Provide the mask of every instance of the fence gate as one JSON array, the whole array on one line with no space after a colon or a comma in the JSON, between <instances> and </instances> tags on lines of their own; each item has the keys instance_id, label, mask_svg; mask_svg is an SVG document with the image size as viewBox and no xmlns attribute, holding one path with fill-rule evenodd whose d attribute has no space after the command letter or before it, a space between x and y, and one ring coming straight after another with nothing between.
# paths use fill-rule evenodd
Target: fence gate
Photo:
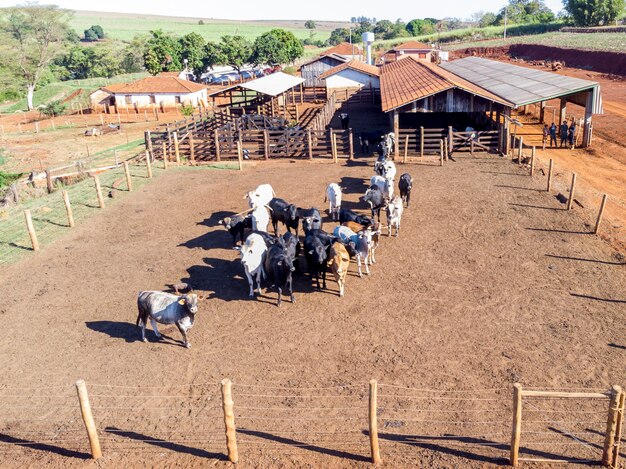
<instances>
[{"instance_id":1,"label":"fence gate","mask_svg":"<svg viewBox=\"0 0 626 469\"><path fill-rule=\"evenodd\" d=\"M476 150L481 151L498 151L499 145L499 131L479 131L455 132L450 129L449 134L449 140L448 144L451 152L458 151L472 151Z\"/></svg>"},{"instance_id":2,"label":"fence gate","mask_svg":"<svg viewBox=\"0 0 626 469\"><path fill-rule=\"evenodd\" d=\"M586 463L601 464L606 467L617 468L620 452L620 446L624 414L624 401L626 394L620 386L614 386L606 392L564 392L523 389L520 384L515 384L513 394L513 423L510 453L510 464L514 467L518 467L520 462L571 463ZM525 415L522 420L522 409ZM608 401L608 416L606 405ZM520 457L523 452L526 456Z\"/></svg>"}]
</instances>

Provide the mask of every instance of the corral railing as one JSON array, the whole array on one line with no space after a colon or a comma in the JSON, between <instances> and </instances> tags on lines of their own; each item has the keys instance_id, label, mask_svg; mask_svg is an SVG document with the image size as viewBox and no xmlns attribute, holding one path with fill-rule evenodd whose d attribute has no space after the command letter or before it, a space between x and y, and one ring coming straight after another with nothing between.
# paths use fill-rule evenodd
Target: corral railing
<instances>
[{"instance_id":1,"label":"corral railing","mask_svg":"<svg viewBox=\"0 0 626 469\"><path fill-rule=\"evenodd\" d=\"M422 127L415 129L400 129L398 143L400 147L400 155L420 156L436 154L440 154L440 141L446 137L447 129L441 128L429 128Z\"/></svg>"},{"instance_id":2,"label":"corral railing","mask_svg":"<svg viewBox=\"0 0 626 469\"><path fill-rule=\"evenodd\" d=\"M472 152L477 151L497 152L500 146L500 135L497 130L481 131L474 131L454 132L449 129L448 143L451 153L457 151L468 151Z\"/></svg>"},{"instance_id":3,"label":"corral railing","mask_svg":"<svg viewBox=\"0 0 626 469\"><path fill-rule=\"evenodd\" d=\"M1 395L3 406L0 416L0 447L4 455L30 448L73 456L99 458L110 453L145 451L154 446L172 449L184 444L185 451L215 459L227 458L235 463L254 454L297 451L332 454L340 458L378 463L397 453L410 454L415 447L500 464L506 459L515 467L521 462L593 462L614 468L618 467L624 411L624 391L617 385L606 391L585 389L573 391L523 389L520 384L514 385L512 408L510 388L472 389L426 389L388 383L349 383L325 387L301 387L238 383L225 379L220 383L197 383L155 386L131 386L78 382L74 385L47 386L43 388L3 387Z\"/></svg>"}]
</instances>

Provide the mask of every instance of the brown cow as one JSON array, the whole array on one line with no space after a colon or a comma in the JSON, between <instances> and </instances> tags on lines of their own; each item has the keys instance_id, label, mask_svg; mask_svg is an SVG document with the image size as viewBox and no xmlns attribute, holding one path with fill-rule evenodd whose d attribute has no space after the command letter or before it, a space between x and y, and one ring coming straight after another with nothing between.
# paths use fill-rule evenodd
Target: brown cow
<instances>
[{"instance_id":1,"label":"brown cow","mask_svg":"<svg viewBox=\"0 0 626 469\"><path fill-rule=\"evenodd\" d=\"M350 261L350 257L348 252L343 244L339 242L334 242L331 247L329 265L338 284L339 288L339 296L343 298L344 294L345 281L347 274Z\"/></svg>"}]
</instances>

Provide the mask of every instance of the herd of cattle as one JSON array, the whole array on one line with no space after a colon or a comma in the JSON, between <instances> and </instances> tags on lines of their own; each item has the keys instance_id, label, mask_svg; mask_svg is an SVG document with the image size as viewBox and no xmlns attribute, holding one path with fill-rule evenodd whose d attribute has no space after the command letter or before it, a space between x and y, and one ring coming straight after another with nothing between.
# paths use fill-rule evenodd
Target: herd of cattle
<instances>
[{"instance_id":1,"label":"herd of cattle","mask_svg":"<svg viewBox=\"0 0 626 469\"><path fill-rule=\"evenodd\" d=\"M249 285L249 296L254 297L255 284L260 295L263 281L270 288L275 287L278 292L277 305L281 306L283 291L289 294L291 302L295 302L293 290L293 274L299 264L297 260L303 250L309 274L316 284L317 289L326 288L326 272L331 270L339 289L339 296L344 296L346 278L351 258L356 261L359 276L363 277L362 268L363 263L366 274L370 273L370 265L376 263L375 254L382 233L381 210L386 212L388 237L395 228L395 236L399 235L404 206L409 207L413 180L409 174L402 174L397 182L400 195L394 195L396 168L394 163L381 156L375 164L374 169L376 174L371 177L369 186L362 199L369 205L371 216L361 215L349 209L342 208L342 189L336 182L327 185L325 201L329 203L328 212L331 220L341 223L330 232L324 231L321 213L317 208L304 209L277 197L270 184L262 184L245 195L250 208L244 212L218 221L231 233L234 247L240 251L241 260ZM137 325L141 327L141 339L145 341L145 327L150 320L156 336L160 337L156 324L175 324L181 333L186 347L190 347L186 333L193 325L197 310L198 298L196 294L174 295L167 292L139 292ZM286 227L286 232L279 237L278 230L280 222ZM299 230L301 225L304 241L300 241ZM274 235L267 232L271 221Z\"/></svg>"}]
</instances>

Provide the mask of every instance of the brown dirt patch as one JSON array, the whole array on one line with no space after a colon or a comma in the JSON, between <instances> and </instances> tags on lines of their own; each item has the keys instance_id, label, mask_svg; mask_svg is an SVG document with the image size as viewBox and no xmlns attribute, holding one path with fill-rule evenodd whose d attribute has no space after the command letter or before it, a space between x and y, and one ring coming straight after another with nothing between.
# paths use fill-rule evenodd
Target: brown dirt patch
<instances>
[{"instance_id":1,"label":"brown dirt patch","mask_svg":"<svg viewBox=\"0 0 626 469\"><path fill-rule=\"evenodd\" d=\"M568 214L557 199L541 191L545 178L530 179L525 171L503 159L459 157L444 166L400 165L400 172L409 171L415 179L412 207L405 213L400 239L383 239L371 276L358 279L352 264L344 299L337 298L334 281L325 292L312 291L307 276L296 279L297 304L276 308L274 292L250 302L237 253L230 248L230 236L215 223L225 213L245 209L241 194L260 183L271 182L279 195L298 204L323 208L324 187L332 180L347 186L346 206L364 208L359 198L373 169L360 161L350 166L303 162L259 164L241 173L175 169L111 207L40 253L0 272L3 300L0 310L6 339L0 345L3 386L43 387L51 394L59 394L64 407L38 410L34 399L2 401L7 407L23 401L29 408L5 410L0 433L14 437L30 429L30 441L50 436L50 420L60 420L54 435L76 430L80 441L53 443L51 447L29 449L0 445L4 466L95 467L200 466L224 453L218 384L224 376L233 379L240 440L240 462L246 467L368 467L366 384L373 377L384 383L438 390L488 390L470 395L499 401L394 401L382 395L415 392L381 387L381 449L385 467L449 467L484 468L502 465L508 453L511 384L518 380L526 386L557 388L606 388L611 384L623 384L626 328L623 319L626 277L624 258L600 238L588 234L594 214L578 208ZM175 340L145 344L138 341L135 300L138 289L160 289L183 279L208 296L191 335L192 350L177 346L178 332L169 327L160 329ZM58 447L85 453L86 445L71 384L80 377L90 385L97 424L134 433L104 443L105 458L99 464L82 461L75 453L60 455ZM345 398L269 398L247 395L275 395L282 391L242 386L334 387L326 392ZM590 456L588 447L566 449L556 442L529 454ZM353 432L351 443L344 443L345 435L314 444L314 432ZM159 390L95 387L95 383L119 386L159 386L162 393L182 395L177 399L158 397ZM184 429L189 436L179 444L169 446L163 432ZM392 442L388 438L400 433L430 437L430 442ZM486 446L457 440L464 435L493 435ZM602 432L605 406L599 423L584 418L591 430ZM311 402L331 410L310 412ZM35 417L42 419L34 432L28 422ZM283 409L274 411L249 409L273 406ZM408 413L409 404L426 414ZM589 433L589 439L601 442L603 437ZM328 420L294 420L322 416ZM153 443L137 442L142 435ZM283 430L290 436L276 437Z\"/></svg>"}]
</instances>

